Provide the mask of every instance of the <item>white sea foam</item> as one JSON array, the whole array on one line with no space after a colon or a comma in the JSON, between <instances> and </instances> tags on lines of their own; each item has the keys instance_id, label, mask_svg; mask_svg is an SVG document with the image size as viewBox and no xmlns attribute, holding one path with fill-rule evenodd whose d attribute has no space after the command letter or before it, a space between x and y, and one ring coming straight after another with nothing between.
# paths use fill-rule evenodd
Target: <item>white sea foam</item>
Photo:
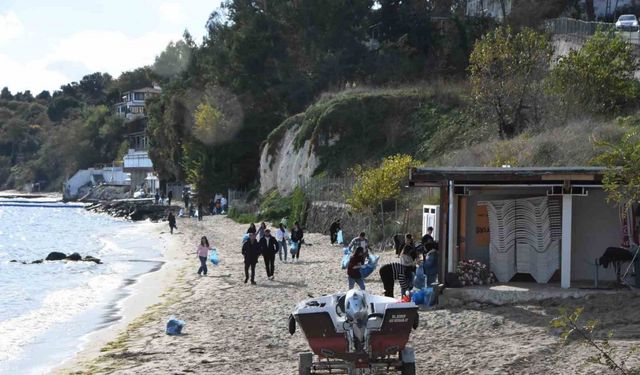
<instances>
[{"instance_id":1,"label":"white sea foam","mask_svg":"<svg viewBox=\"0 0 640 375\"><path fill-rule=\"evenodd\" d=\"M103 316L118 294L117 290L124 285L124 280L149 270L153 264L130 261L154 259L160 255L154 247L153 238L141 231L147 224L138 225L100 215L91 214L81 209L36 207L0 207L0 220L3 224L0 234L0 284L2 288L0 301L0 373L42 373L77 351L82 336L104 323ZM100 265L90 262L45 262L41 264L21 264L46 257L52 250L68 254L76 252L101 258L104 263ZM10 263L14 259L19 262Z\"/></svg>"}]
</instances>

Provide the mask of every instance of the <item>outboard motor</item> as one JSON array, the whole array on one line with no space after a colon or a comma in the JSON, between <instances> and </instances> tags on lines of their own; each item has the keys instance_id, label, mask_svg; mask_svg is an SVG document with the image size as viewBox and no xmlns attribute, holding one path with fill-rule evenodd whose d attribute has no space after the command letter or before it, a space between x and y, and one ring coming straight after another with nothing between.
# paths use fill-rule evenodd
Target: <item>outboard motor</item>
<instances>
[{"instance_id":1,"label":"outboard motor","mask_svg":"<svg viewBox=\"0 0 640 375\"><path fill-rule=\"evenodd\" d=\"M354 342L356 350L361 350L365 339L365 333L368 315L368 309L364 291L352 289L347 292L345 300L345 311L347 316L347 320L351 323L351 329L355 342Z\"/></svg>"}]
</instances>

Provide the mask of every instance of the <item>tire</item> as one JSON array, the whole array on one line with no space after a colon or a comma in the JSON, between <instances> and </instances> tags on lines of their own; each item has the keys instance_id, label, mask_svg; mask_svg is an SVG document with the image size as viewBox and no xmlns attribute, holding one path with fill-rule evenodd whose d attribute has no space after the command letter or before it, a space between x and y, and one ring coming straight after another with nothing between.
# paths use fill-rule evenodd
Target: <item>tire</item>
<instances>
[{"instance_id":1,"label":"tire","mask_svg":"<svg viewBox=\"0 0 640 375\"><path fill-rule=\"evenodd\" d=\"M402 367L402 375L415 375L416 373L416 368L415 363L404 363Z\"/></svg>"},{"instance_id":2,"label":"tire","mask_svg":"<svg viewBox=\"0 0 640 375\"><path fill-rule=\"evenodd\" d=\"M311 353L300 353L299 356L299 367L298 374L301 375L311 375L311 368L313 361L313 354Z\"/></svg>"}]
</instances>

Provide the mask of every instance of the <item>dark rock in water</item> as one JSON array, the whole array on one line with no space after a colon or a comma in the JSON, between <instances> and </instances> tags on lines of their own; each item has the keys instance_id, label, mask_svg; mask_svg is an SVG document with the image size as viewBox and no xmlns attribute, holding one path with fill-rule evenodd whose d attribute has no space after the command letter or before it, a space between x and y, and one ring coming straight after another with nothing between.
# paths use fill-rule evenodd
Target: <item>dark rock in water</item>
<instances>
[{"instance_id":1,"label":"dark rock in water","mask_svg":"<svg viewBox=\"0 0 640 375\"><path fill-rule=\"evenodd\" d=\"M63 253L59 252L52 252L44 259L48 261L53 261L62 260L67 258L67 255Z\"/></svg>"},{"instance_id":2,"label":"dark rock in water","mask_svg":"<svg viewBox=\"0 0 640 375\"><path fill-rule=\"evenodd\" d=\"M93 262L97 264L102 264L101 260L98 258L97 258L90 256L84 256L86 257L82 260L85 261L89 261Z\"/></svg>"},{"instance_id":3,"label":"dark rock in water","mask_svg":"<svg viewBox=\"0 0 640 375\"><path fill-rule=\"evenodd\" d=\"M41 259L37 260L34 261L30 263L32 264L38 264L43 263L43 260Z\"/></svg>"},{"instance_id":4,"label":"dark rock in water","mask_svg":"<svg viewBox=\"0 0 640 375\"><path fill-rule=\"evenodd\" d=\"M73 261L78 261L82 260L82 258L80 254L76 252L74 253L73 253L67 257L65 259Z\"/></svg>"},{"instance_id":5,"label":"dark rock in water","mask_svg":"<svg viewBox=\"0 0 640 375\"><path fill-rule=\"evenodd\" d=\"M10 263L15 263L19 261L16 260L11 260Z\"/></svg>"}]
</instances>

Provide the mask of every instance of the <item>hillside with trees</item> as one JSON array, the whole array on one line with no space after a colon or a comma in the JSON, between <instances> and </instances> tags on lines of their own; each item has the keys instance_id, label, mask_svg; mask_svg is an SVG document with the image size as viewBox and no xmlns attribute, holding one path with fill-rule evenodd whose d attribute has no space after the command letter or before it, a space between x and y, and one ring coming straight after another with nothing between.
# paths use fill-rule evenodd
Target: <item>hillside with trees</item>
<instances>
[{"instance_id":1,"label":"hillside with trees","mask_svg":"<svg viewBox=\"0 0 640 375\"><path fill-rule=\"evenodd\" d=\"M589 6L582 8L576 0L563 3L551 0L515 1L502 25L490 17L466 15L466 1L358 0L343 2L229 0L210 14L203 40L198 43L186 31L183 40L169 44L152 65L114 77L96 72L51 93L45 91L34 97L29 91L13 94L5 87L0 96L0 185L8 189L29 182L38 182L54 191L76 169L117 161L127 149L125 126L112 109L124 91L159 84L164 92L147 102L149 152L161 181L187 181L200 191L204 199L216 191L229 187L254 188L259 182L260 149L298 121L304 130L298 142L316 139L327 128L344 136L341 144L320 150L321 164L318 173L342 175L354 162L375 164L385 156L403 152L431 165L556 165L589 163L598 152L596 140L616 143L634 123L639 84L633 77L636 64L629 45L614 33L602 33L591 39L586 46L557 62L552 60L552 42L544 31L543 20L563 15L589 19ZM359 133L368 141L359 143Z\"/></svg>"}]
</instances>

